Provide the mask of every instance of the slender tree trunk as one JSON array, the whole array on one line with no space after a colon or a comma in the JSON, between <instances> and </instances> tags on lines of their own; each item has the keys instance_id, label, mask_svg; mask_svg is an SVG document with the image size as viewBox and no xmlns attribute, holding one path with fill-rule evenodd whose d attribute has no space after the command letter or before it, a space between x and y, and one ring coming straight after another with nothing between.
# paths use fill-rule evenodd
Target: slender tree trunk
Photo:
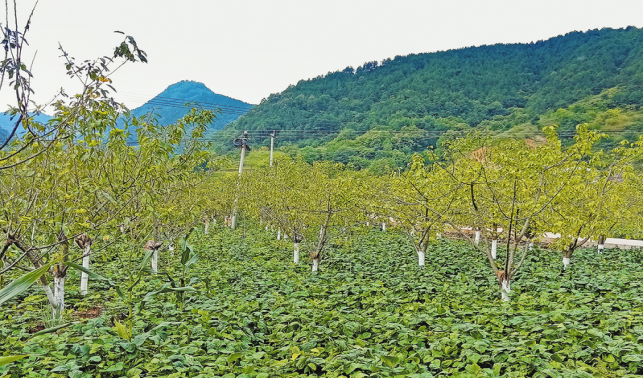
<instances>
[{"instance_id":1,"label":"slender tree trunk","mask_svg":"<svg viewBox=\"0 0 643 378\"><path fill-rule=\"evenodd\" d=\"M563 253L563 265L565 271L567 268L571 263L571 258L573 254L574 250L574 247L575 241L572 245L568 246L568 247Z\"/></svg>"},{"instance_id":2,"label":"slender tree trunk","mask_svg":"<svg viewBox=\"0 0 643 378\"><path fill-rule=\"evenodd\" d=\"M206 219L205 222L204 233L207 235L209 232L209 219Z\"/></svg>"},{"instance_id":3,"label":"slender tree trunk","mask_svg":"<svg viewBox=\"0 0 643 378\"><path fill-rule=\"evenodd\" d=\"M420 267L426 266L425 265L425 257L426 251L424 250L419 250L417 251L418 257L418 263Z\"/></svg>"},{"instance_id":4,"label":"slender tree trunk","mask_svg":"<svg viewBox=\"0 0 643 378\"><path fill-rule=\"evenodd\" d=\"M281 229L279 228L277 232L277 240L281 240Z\"/></svg>"},{"instance_id":5,"label":"slender tree trunk","mask_svg":"<svg viewBox=\"0 0 643 378\"><path fill-rule=\"evenodd\" d=\"M491 251L491 255L494 260L498 259L497 258L497 250L498 240L497 240L494 235L494 239L492 240Z\"/></svg>"},{"instance_id":6,"label":"slender tree trunk","mask_svg":"<svg viewBox=\"0 0 643 378\"><path fill-rule=\"evenodd\" d=\"M68 267L60 263L53 266L54 286L54 297L57 305L52 310L53 318L58 320L62 319L65 306L65 283L67 268ZM63 261L67 261L69 252L69 242L62 230L57 234L57 238L60 244L60 253Z\"/></svg>"},{"instance_id":7,"label":"slender tree trunk","mask_svg":"<svg viewBox=\"0 0 643 378\"><path fill-rule=\"evenodd\" d=\"M330 198L329 194L328 206L324 224L321 226L320 230L319 241L315 252L311 254L312 261L313 263L312 268L312 272L318 271L319 267L321 261L322 253L326 240L327 229L330 222L331 215Z\"/></svg>"},{"instance_id":8,"label":"slender tree trunk","mask_svg":"<svg viewBox=\"0 0 643 378\"><path fill-rule=\"evenodd\" d=\"M606 239L605 235L600 235L598 241L598 247L597 245L598 254L600 254L603 252L605 245L605 239Z\"/></svg>"},{"instance_id":9,"label":"slender tree trunk","mask_svg":"<svg viewBox=\"0 0 643 378\"><path fill-rule=\"evenodd\" d=\"M153 274L157 274L158 272L158 249L153 249L153 253L151 259L151 270Z\"/></svg>"},{"instance_id":10,"label":"slender tree trunk","mask_svg":"<svg viewBox=\"0 0 643 378\"><path fill-rule=\"evenodd\" d=\"M387 228L386 222L383 222L382 225L382 231L385 232L386 232L386 226Z\"/></svg>"},{"instance_id":11,"label":"slender tree trunk","mask_svg":"<svg viewBox=\"0 0 643 378\"><path fill-rule=\"evenodd\" d=\"M475 232L475 237L474 241L475 245L478 245L480 241L481 237L481 231L478 229L476 229Z\"/></svg>"},{"instance_id":12,"label":"slender tree trunk","mask_svg":"<svg viewBox=\"0 0 643 378\"><path fill-rule=\"evenodd\" d=\"M504 279L501 283L501 296L503 301L507 302L510 300L509 295L510 291L510 280L508 279Z\"/></svg>"},{"instance_id":13,"label":"slender tree trunk","mask_svg":"<svg viewBox=\"0 0 643 378\"><path fill-rule=\"evenodd\" d=\"M34 268L38 269L43 266L42 261L38 255L36 251L26 245L19 239L14 235L8 234L7 244L13 244L20 250L27 255L27 257L30 261ZM40 278L40 284L43 289L52 308L56 306L56 300L51 288L45 275L43 274ZM4 230L2 231L6 233L8 231Z\"/></svg>"},{"instance_id":14,"label":"slender tree trunk","mask_svg":"<svg viewBox=\"0 0 643 378\"><path fill-rule=\"evenodd\" d=\"M298 242L294 242L293 247L294 245L294 251L293 262L296 264L300 263L299 262L300 249L299 251L300 244Z\"/></svg>"},{"instance_id":15,"label":"slender tree trunk","mask_svg":"<svg viewBox=\"0 0 643 378\"><path fill-rule=\"evenodd\" d=\"M89 277L87 273L81 271L81 279L80 292L83 296L88 294L88 283ZM82 260L82 264L83 268L88 269L90 265L90 261L91 245L87 245L85 248Z\"/></svg>"}]
</instances>

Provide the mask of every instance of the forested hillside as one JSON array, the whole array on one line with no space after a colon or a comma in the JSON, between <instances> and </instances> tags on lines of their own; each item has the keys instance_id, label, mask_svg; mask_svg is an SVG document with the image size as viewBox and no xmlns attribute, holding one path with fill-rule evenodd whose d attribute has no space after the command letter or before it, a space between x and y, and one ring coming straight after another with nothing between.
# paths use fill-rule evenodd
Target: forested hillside
<instances>
[{"instance_id":1,"label":"forested hillside","mask_svg":"<svg viewBox=\"0 0 643 378\"><path fill-rule=\"evenodd\" d=\"M248 130L254 138L255 145L267 145L266 135L273 130L281 130L279 144L303 154L310 160L331 158L361 168L376 165L393 167L405 165L409 154L437 144L439 137L446 137L475 128L500 133L507 132L527 136L536 134L544 125L563 118L559 124L562 137L571 137L577 123L595 121L596 127L602 127L601 118L611 118L613 128L620 135L628 131L637 133L641 124L638 111L643 102L643 30L632 27L625 29L605 29L571 33L536 43L473 47L434 53L412 55L368 63L356 69L351 67L309 80L303 80L280 93L271 95L252 110L225 129L220 138L224 141L243 130ZM230 149L231 144L222 145L221 150ZM563 114L555 112L564 108Z\"/></svg>"},{"instance_id":2,"label":"forested hillside","mask_svg":"<svg viewBox=\"0 0 643 378\"><path fill-rule=\"evenodd\" d=\"M167 89L147 102L143 105L131 111L132 116L140 117L150 114L154 114L158 118L160 125L167 125L172 124L185 115L192 106L196 105L205 109L217 111L217 117L213 123L208 127L208 132L222 129L226 125L235 120L240 116L246 113L253 105L222 95L215 93L203 84L198 82L190 81L181 81L171 85ZM122 127L123 121L121 120L118 125ZM133 128L130 132L135 135Z\"/></svg>"},{"instance_id":3,"label":"forested hillside","mask_svg":"<svg viewBox=\"0 0 643 378\"><path fill-rule=\"evenodd\" d=\"M13 129L17 120L17 117L14 117L8 114L0 113L0 143L3 143L10 134ZM51 117L47 115L43 114L39 114L34 116L34 120L37 122L44 123L48 122ZM25 130L21 125L16 131L17 136L22 136L25 132Z\"/></svg>"}]
</instances>

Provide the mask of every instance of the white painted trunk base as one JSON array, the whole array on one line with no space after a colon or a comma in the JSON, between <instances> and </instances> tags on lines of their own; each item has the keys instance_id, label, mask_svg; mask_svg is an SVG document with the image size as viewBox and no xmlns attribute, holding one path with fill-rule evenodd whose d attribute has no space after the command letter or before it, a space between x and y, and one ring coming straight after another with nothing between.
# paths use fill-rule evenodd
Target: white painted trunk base
<instances>
[{"instance_id":1,"label":"white painted trunk base","mask_svg":"<svg viewBox=\"0 0 643 378\"><path fill-rule=\"evenodd\" d=\"M283 236L283 240L287 240L288 238L288 234L284 233Z\"/></svg>"},{"instance_id":2,"label":"white painted trunk base","mask_svg":"<svg viewBox=\"0 0 643 378\"><path fill-rule=\"evenodd\" d=\"M481 231L475 231L475 237L474 242L477 246L479 244L481 235Z\"/></svg>"},{"instance_id":3,"label":"white painted trunk base","mask_svg":"<svg viewBox=\"0 0 643 378\"><path fill-rule=\"evenodd\" d=\"M53 292L49 286L50 285L45 285L44 284L43 289L45 292L49 302L52 307L52 308L56 306L57 301L55 297Z\"/></svg>"},{"instance_id":4,"label":"white painted trunk base","mask_svg":"<svg viewBox=\"0 0 643 378\"><path fill-rule=\"evenodd\" d=\"M508 280L503 280L501 284L501 294L502 300L506 302L509 301L509 294L511 290L510 289L510 281Z\"/></svg>"},{"instance_id":5,"label":"white painted trunk base","mask_svg":"<svg viewBox=\"0 0 643 378\"><path fill-rule=\"evenodd\" d=\"M151 269L153 274L157 274L158 272L158 250L154 250L154 251L151 258Z\"/></svg>"},{"instance_id":6,"label":"white painted trunk base","mask_svg":"<svg viewBox=\"0 0 643 378\"><path fill-rule=\"evenodd\" d=\"M209 233L209 223L207 220L205 223L205 227L204 232L206 235Z\"/></svg>"},{"instance_id":7,"label":"white painted trunk base","mask_svg":"<svg viewBox=\"0 0 643 378\"><path fill-rule=\"evenodd\" d=\"M563 257L563 263L565 271L567 267L571 262L571 258L569 258Z\"/></svg>"},{"instance_id":8,"label":"white painted trunk base","mask_svg":"<svg viewBox=\"0 0 643 378\"><path fill-rule=\"evenodd\" d=\"M533 249L534 244L530 242L528 246L528 250L530 251L534 250Z\"/></svg>"},{"instance_id":9,"label":"white painted trunk base","mask_svg":"<svg viewBox=\"0 0 643 378\"><path fill-rule=\"evenodd\" d=\"M491 253L492 258L495 260L496 260L497 256L497 248L498 240L492 240Z\"/></svg>"},{"instance_id":10,"label":"white painted trunk base","mask_svg":"<svg viewBox=\"0 0 643 378\"><path fill-rule=\"evenodd\" d=\"M601 254L603 251L605 246L603 245L605 244L598 244L598 254Z\"/></svg>"},{"instance_id":11,"label":"white painted trunk base","mask_svg":"<svg viewBox=\"0 0 643 378\"><path fill-rule=\"evenodd\" d=\"M425 252L419 251L417 252L418 256L418 262L419 266L425 266Z\"/></svg>"},{"instance_id":12,"label":"white painted trunk base","mask_svg":"<svg viewBox=\"0 0 643 378\"><path fill-rule=\"evenodd\" d=\"M62 318L64 310L65 304L65 277L54 277L54 296L56 303L56 307L52 311L53 317L58 319ZM58 309L58 317L55 316Z\"/></svg>"},{"instance_id":13,"label":"white painted trunk base","mask_svg":"<svg viewBox=\"0 0 643 378\"><path fill-rule=\"evenodd\" d=\"M366 224L367 227L370 227L370 222L367 221Z\"/></svg>"},{"instance_id":14,"label":"white painted trunk base","mask_svg":"<svg viewBox=\"0 0 643 378\"><path fill-rule=\"evenodd\" d=\"M281 240L281 231L282 230L278 229L277 234L277 240Z\"/></svg>"},{"instance_id":15,"label":"white painted trunk base","mask_svg":"<svg viewBox=\"0 0 643 378\"><path fill-rule=\"evenodd\" d=\"M299 252L300 254L299 247L299 243L295 243L293 244L294 248L294 252L293 261L296 265L297 264L299 263Z\"/></svg>"},{"instance_id":16,"label":"white painted trunk base","mask_svg":"<svg viewBox=\"0 0 643 378\"><path fill-rule=\"evenodd\" d=\"M319 259L313 259L312 272L314 272L318 271L319 265Z\"/></svg>"},{"instance_id":17,"label":"white painted trunk base","mask_svg":"<svg viewBox=\"0 0 643 378\"><path fill-rule=\"evenodd\" d=\"M386 229L386 223L382 223L382 231L384 231L385 233Z\"/></svg>"},{"instance_id":18,"label":"white painted trunk base","mask_svg":"<svg viewBox=\"0 0 643 378\"><path fill-rule=\"evenodd\" d=\"M87 295L88 291L88 280L89 278L87 273L83 272L81 272L81 276L80 291L81 295ZM90 246L89 246L85 248L85 249L82 261L82 265L84 269L89 269L90 261L90 256L89 256L91 251Z\"/></svg>"}]
</instances>

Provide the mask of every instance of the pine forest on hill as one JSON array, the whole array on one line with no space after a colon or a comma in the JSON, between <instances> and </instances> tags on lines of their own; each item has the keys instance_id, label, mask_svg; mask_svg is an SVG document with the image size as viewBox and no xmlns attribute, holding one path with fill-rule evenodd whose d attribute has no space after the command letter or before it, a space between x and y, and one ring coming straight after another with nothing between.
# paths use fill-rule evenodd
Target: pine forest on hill
<instances>
[{"instance_id":1,"label":"pine forest on hill","mask_svg":"<svg viewBox=\"0 0 643 378\"><path fill-rule=\"evenodd\" d=\"M229 140L244 130L248 130L257 146L268 146L268 134L274 130L279 133L278 145L291 154L303 154L308 161L331 160L380 173L406 166L412 153L423 151L429 146L438 146L441 138L461 136L474 129L504 136L529 137L540 134L543 127L556 124L563 139L571 138L578 123L588 123L594 128L609 132L612 137L604 145L616 145L620 139L636 137L643 129L643 30L631 27L625 29L605 29L571 33L544 41L526 44L501 44L406 56L367 63L356 69L350 67L292 85L282 92L270 96L219 134L216 143L219 151L229 151L232 145Z\"/></svg>"}]
</instances>

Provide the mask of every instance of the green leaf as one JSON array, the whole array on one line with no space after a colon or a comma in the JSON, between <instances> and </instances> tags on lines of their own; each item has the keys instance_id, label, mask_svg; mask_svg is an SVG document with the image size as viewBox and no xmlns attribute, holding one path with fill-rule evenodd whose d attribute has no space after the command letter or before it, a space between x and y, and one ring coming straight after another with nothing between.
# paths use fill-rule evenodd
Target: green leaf
<instances>
[{"instance_id":1,"label":"green leaf","mask_svg":"<svg viewBox=\"0 0 643 378\"><path fill-rule=\"evenodd\" d=\"M3 366L13 362L29 356L30 355L18 355L16 356L0 356L0 366Z\"/></svg>"},{"instance_id":2,"label":"green leaf","mask_svg":"<svg viewBox=\"0 0 643 378\"><path fill-rule=\"evenodd\" d=\"M172 287L163 287L159 290L158 291L148 292L143 299L143 301L148 301L152 299L158 295L158 294L170 292L194 292L198 291L194 288L190 286L185 286L187 287L170 288Z\"/></svg>"},{"instance_id":3,"label":"green leaf","mask_svg":"<svg viewBox=\"0 0 643 378\"><path fill-rule=\"evenodd\" d=\"M124 364L121 362L119 362L114 365L104 370L101 371L104 372L115 372L120 371L124 369Z\"/></svg>"},{"instance_id":4,"label":"green leaf","mask_svg":"<svg viewBox=\"0 0 643 378\"><path fill-rule=\"evenodd\" d=\"M199 254L193 254L191 258L184 264L184 266L186 269L198 261L200 257Z\"/></svg>"},{"instance_id":5,"label":"green leaf","mask_svg":"<svg viewBox=\"0 0 643 378\"><path fill-rule=\"evenodd\" d=\"M380 356L380 358L384 364L388 366L390 368L394 368L399 362L399 358L394 356L386 355L382 356Z\"/></svg>"},{"instance_id":6,"label":"green leaf","mask_svg":"<svg viewBox=\"0 0 643 378\"><path fill-rule=\"evenodd\" d=\"M0 305L8 301L26 290L48 270L50 266L48 263L40 268L26 274L13 281L7 286L0 291Z\"/></svg>"},{"instance_id":7,"label":"green leaf","mask_svg":"<svg viewBox=\"0 0 643 378\"><path fill-rule=\"evenodd\" d=\"M235 352L235 353L230 354L227 358L228 363L232 363L237 360L241 358L243 354L239 352Z\"/></svg>"},{"instance_id":8,"label":"green leaf","mask_svg":"<svg viewBox=\"0 0 643 378\"><path fill-rule=\"evenodd\" d=\"M61 325L45 329L35 333L30 337L32 338L37 336L55 332L63 328L67 327L73 323L67 323L62 325Z\"/></svg>"}]
</instances>

